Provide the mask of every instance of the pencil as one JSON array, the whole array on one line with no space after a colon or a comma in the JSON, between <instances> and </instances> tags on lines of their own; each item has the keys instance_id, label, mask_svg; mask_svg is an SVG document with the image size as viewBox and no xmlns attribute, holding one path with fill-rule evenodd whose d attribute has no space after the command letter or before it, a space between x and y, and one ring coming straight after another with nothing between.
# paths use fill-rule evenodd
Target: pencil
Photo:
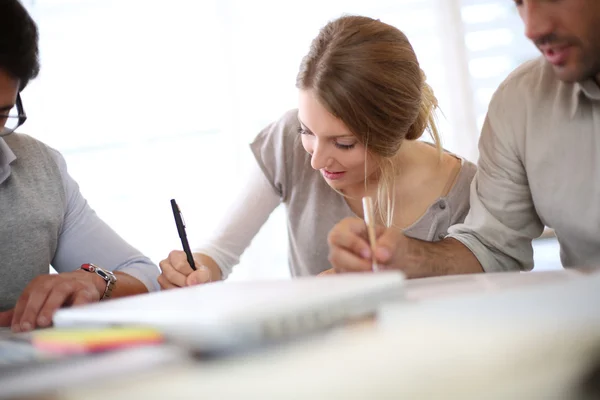
<instances>
[{"instance_id":1,"label":"pencil","mask_svg":"<svg viewBox=\"0 0 600 400\"><path fill-rule=\"evenodd\" d=\"M375 223L374 210L372 198L367 196L362 199L364 219L366 224L368 236L370 244L372 256L372 271L377 272L379 268L375 260L376 237L375 228Z\"/></svg>"}]
</instances>

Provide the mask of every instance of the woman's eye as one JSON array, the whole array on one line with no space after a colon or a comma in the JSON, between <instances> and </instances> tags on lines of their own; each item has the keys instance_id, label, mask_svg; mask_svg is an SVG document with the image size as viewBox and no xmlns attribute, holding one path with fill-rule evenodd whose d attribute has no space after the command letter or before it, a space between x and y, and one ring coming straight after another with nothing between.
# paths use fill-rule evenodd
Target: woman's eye
<instances>
[{"instance_id":1,"label":"woman's eye","mask_svg":"<svg viewBox=\"0 0 600 400\"><path fill-rule=\"evenodd\" d=\"M298 128L298 133L302 135L312 135L312 133L301 127Z\"/></svg>"},{"instance_id":2,"label":"woman's eye","mask_svg":"<svg viewBox=\"0 0 600 400\"><path fill-rule=\"evenodd\" d=\"M355 147L356 144L355 143L351 144L347 144L336 142L335 141L335 146L340 149L345 150L349 150Z\"/></svg>"}]
</instances>

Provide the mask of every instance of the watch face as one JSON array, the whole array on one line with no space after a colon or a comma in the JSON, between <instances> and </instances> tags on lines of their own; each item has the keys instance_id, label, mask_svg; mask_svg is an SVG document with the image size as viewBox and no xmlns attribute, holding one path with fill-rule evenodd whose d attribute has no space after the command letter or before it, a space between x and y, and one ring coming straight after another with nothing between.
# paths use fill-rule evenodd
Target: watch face
<instances>
[{"instance_id":1,"label":"watch face","mask_svg":"<svg viewBox=\"0 0 600 400\"><path fill-rule=\"evenodd\" d=\"M106 281L108 282L110 281L112 282L116 281L116 276L110 271L104 270L100 268L96 268L96 271L94 271Z\"/></svg>"},{"instance_id":2,"label":"watch face","mask_svg":"<svg viewBox=\"0 0 600 400\"><path fill-rule=\"evenodd\" d=\"M113 288L117 281L117 277L110 271L100 268L95 265L90 263L85 263L87 264L82 264L80 268L85 271L94 273L101 277L106 283L106 288L100 300L102 300L110 298Z\"/></svg>"},{"instance_id":3,"label":"watch face","mask_svg":"<svg viewBox=\"0 0 600 400\"><path fill-rule=\"evenodd\" d=\"M106 272L102 270L97 270L96 273L100 276L106 281L110 280L110 278Z\"/></svg>"},{"instance_id":4,"label":"watch face","mask_svg":"<svg viewBox=\"0 0 600 400\"><path fill-rule=\"evenodd\" d=\"M99 269L97 269L96 272L99 275L106 281L110 281L114 280L114 275L106 271Z\"/></svg>"}]
</instances>

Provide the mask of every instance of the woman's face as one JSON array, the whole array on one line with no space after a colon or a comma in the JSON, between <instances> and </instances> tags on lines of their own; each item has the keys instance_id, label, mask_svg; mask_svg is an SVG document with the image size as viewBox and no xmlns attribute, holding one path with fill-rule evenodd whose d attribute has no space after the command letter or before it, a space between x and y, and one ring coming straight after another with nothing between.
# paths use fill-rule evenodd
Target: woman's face
<instances>
[{"instance_id":1,"label":"woman's face","mask_svg":"<svg viewBox=\"0 0 600 400\"><path fill-rule=\"evenodd\" d=\"M301 128L302 143L305 149L311 156L311 165L315 170L319 170L326 181L334 189L342 191L357 184L364 185L365 179L373 174L377 167L372 157L368 156L365 148L343 122L335 117L324 108L311 90L301 90L299 94L299 109L298 116ZM365 162L368 168L365 172Z\"/></svg>"}]
</instances>

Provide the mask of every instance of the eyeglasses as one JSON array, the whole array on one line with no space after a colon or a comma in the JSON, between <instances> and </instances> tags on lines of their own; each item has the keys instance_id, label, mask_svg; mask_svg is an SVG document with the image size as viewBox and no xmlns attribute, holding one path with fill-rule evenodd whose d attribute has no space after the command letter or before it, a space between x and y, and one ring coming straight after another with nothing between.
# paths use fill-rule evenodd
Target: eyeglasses
<instances>
[{"instance_id":1,"label":"eyeglasses","mask_svg":"<svg viewBox=\"0 0 600 400\"><path fill-rule=\"evenodd\" d=\"M27 117L24 111L20 94L17 97L15 106L9 110L7 114L0 114L0 137L6 136L12 134L17 128L25 123Z\"/></svg>"}]
</instances>

